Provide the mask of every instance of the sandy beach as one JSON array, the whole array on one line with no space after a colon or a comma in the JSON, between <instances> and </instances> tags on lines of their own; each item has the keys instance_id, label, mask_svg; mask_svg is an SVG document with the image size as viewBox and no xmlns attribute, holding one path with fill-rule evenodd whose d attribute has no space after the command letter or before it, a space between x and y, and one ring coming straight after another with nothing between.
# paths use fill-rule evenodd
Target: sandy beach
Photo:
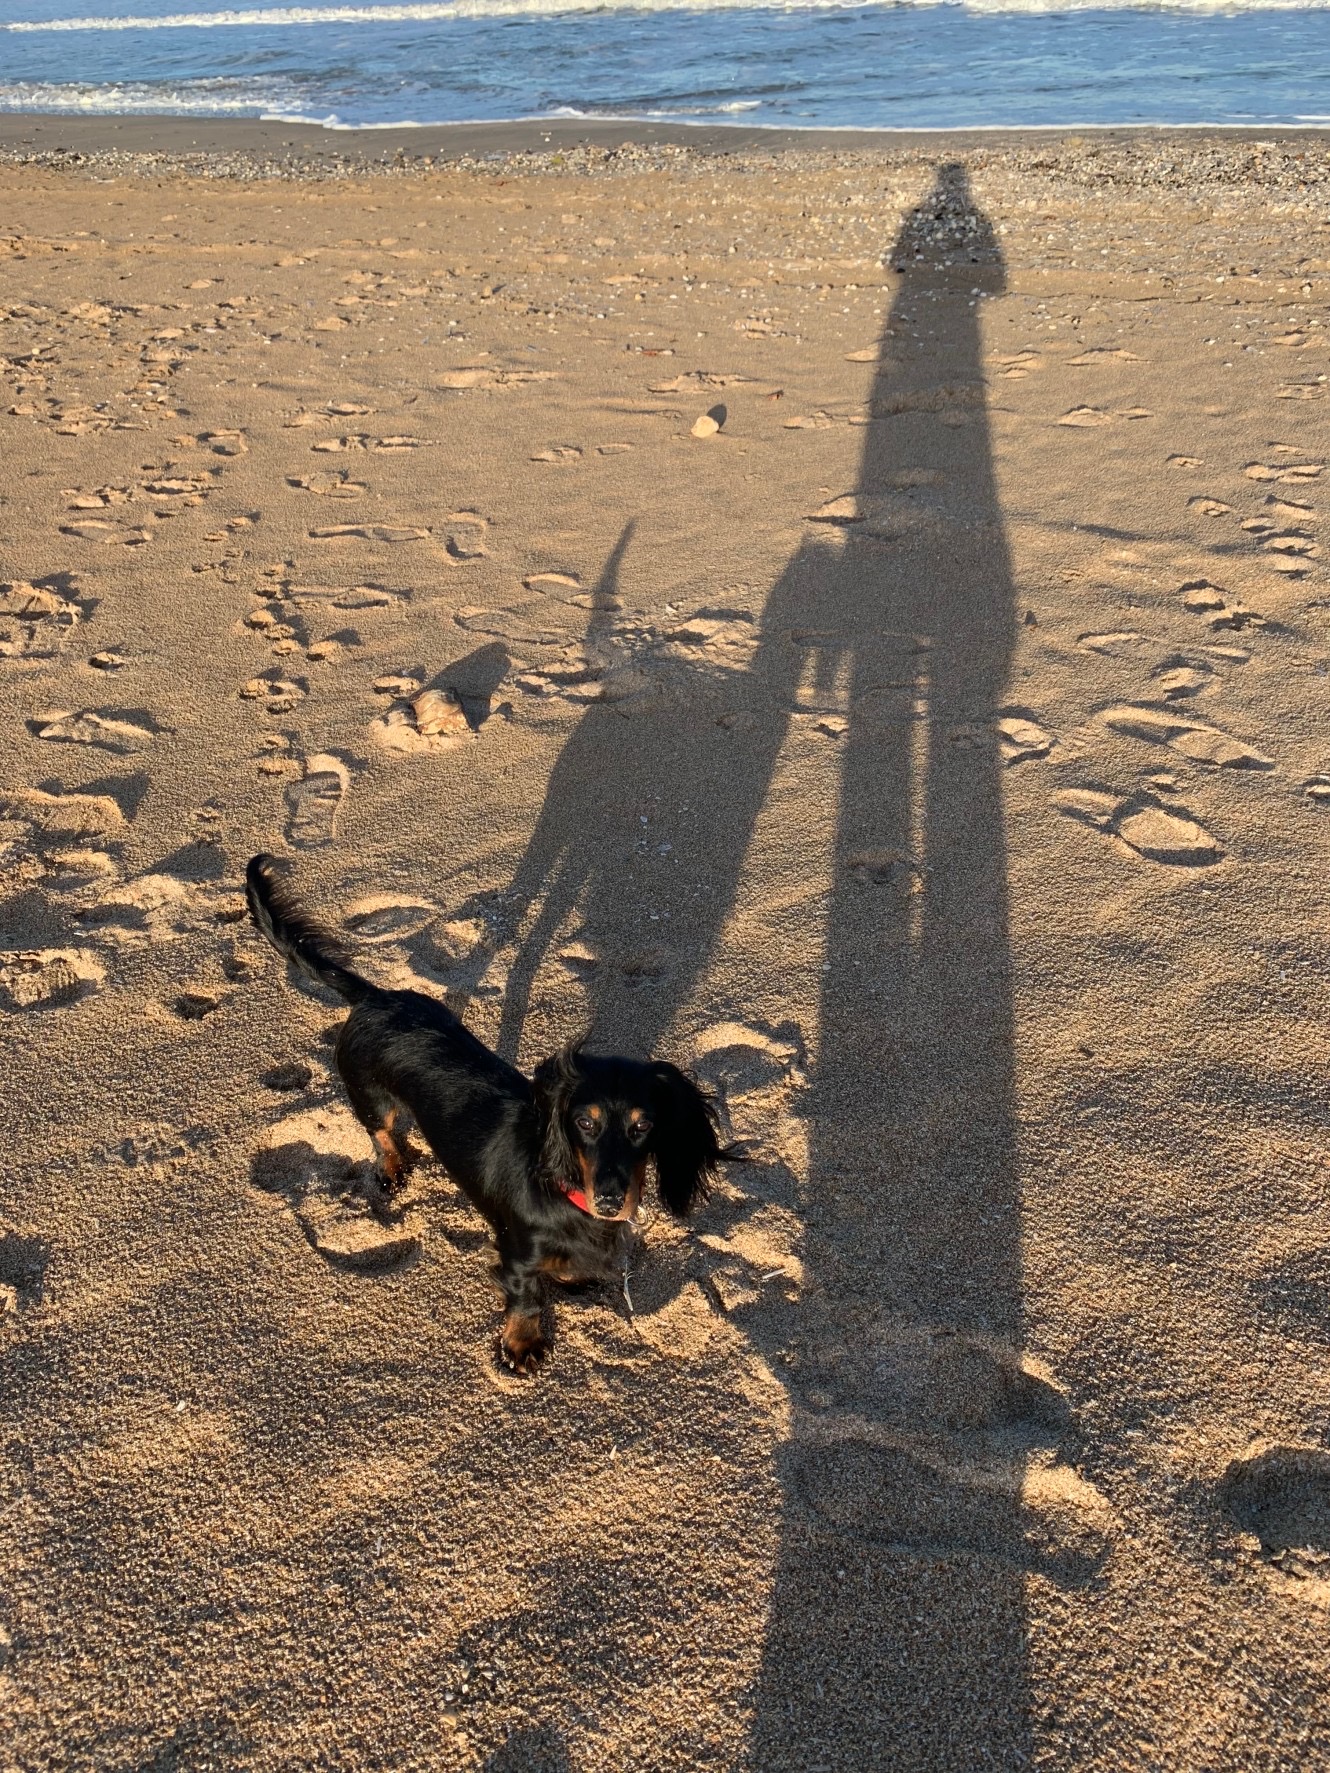
<instances>
[{"instance_id":1,"label":"sandy beach","mask_svg":"<svg viewBox=\"0 0 1330 1773\"><path fill-rule=\"evenodd\" d=\"M872 138L572 125L330 135L284 126L8 117L0 120L0 1010L8 1159L0 1192L0 1765L6 1772L483 1768L495 1773L916 1773L1032 1768L1294 1773L1330 1765L1330 1279L1325 884L1329 866L1330 140L1310 133L1107 132ZM372 1155L331 1070L340 1005L295 985L246 920L240 878L255 850L274 849L371 978L435 994L527 1070L571 1036L689 1066L750 1153L687 1228L647 1212L625 1300L612 1290L557 1301L555 1356L534 1382L502 1376L484 1227L432 1160L382 1225L356 1192Z\"/></svg>"}]
</instances>

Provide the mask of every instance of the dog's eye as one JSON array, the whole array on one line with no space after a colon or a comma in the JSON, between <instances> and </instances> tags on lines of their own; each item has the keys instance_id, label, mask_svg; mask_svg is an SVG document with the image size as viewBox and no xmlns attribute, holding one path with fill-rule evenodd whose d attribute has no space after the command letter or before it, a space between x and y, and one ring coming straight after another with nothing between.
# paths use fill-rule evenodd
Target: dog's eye
<instances>
[{"instance_id":1,"label":"dog's eye","mask_svg":"<svg viewBox=\"0 0 1330 1773\"><path fill-rule=\"evenodd\" d=\"M644 1139L652 1130L652 1122L646 1119L640 1119L631 1123L629 1129L630 1137L636 1140Z\"/></svg>"},{"instance_id":2,"label":"dog's eye","mask_svg":"<svg viewBox=\"0 0 1330 1773\"><path fill-rule=\"evenodd\" d=\"M575 1117L575 1124L580 1131L588 1135L594 1135L597 1130L597 1122L590 1114L582 1114Z\"/></svg>"}]
</instances>

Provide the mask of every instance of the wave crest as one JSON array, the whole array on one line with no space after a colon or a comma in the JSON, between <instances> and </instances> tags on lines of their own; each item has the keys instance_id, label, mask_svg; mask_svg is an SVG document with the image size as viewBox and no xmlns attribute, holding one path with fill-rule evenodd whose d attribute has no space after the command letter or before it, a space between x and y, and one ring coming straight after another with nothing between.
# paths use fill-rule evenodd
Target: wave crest
<instances>
[{"instance_id":1,"label":"wave crest","mask_svg":"<svg viewBox=\"0 0 1330 1773\"><path fill-rule=\"evenodd\" d=\"M951 5L972 13L1058 13L1084 11L1147 11L1198 14L1229 14L1268 11L1330 10L1330 0L410 0L402 4L297 6L172 13L160 15L100 15L0 22L0 31L12 33L115 32L139 30L297 27L334 24L410 23L500 17L553 17L568 13L607 12L841 11Z\"/></svg>"}]
</instances>

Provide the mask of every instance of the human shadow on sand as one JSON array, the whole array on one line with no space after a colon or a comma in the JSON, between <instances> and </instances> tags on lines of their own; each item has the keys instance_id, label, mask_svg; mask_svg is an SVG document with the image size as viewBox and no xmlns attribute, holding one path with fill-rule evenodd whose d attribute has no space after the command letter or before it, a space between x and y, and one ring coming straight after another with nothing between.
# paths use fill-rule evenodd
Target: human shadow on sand
<instances>
[{"instance_id":1,"label":"human shadow on sand","mask_svg":"<svg viewBox=\"0 0 1330 1773\"><path fill-rule=\"evenodd\" d=\"M1024 1585L1030 1571L1073 1585L1097 1570L1103 1541L1058 1488L1030 1483L1032 1448L1052 1449L1067 1426L1061 1394L1021 1358L1020 1205L1012 1095L1012 1016L1001 760L990 725L1003 700L1015 635L1014 586L994 474L981 354L979 303L1005 287L1001 251L960 167L947 164L899 232L889 259L893 284L855 486L816 512L745 647L736 612L702 612L733 644L731 659L696 664L680 694L627 683L632 702L591 705L554 767L543 812L512 885L518 903L535 908L509 980L501 1044L515 1054L533 981L552 944L577 924L574 955L594 1004L596 1045L657 1050L716 954L781 750L796 720L823 721L840 760L832 884L825 919L819 1024L802 1105L810 1133L807 1177L797 1190L804 1282L799 1302L764 1304L736 1319L790 1390L792 1430L779 1455L781 1539L752 1711L751 1764L757 1770L1018 1767L1031 1755ZM616 556L596 593L598 606L615 607ZM788 869L816 869L792 830Z\"/></svg>"}]
</instances>

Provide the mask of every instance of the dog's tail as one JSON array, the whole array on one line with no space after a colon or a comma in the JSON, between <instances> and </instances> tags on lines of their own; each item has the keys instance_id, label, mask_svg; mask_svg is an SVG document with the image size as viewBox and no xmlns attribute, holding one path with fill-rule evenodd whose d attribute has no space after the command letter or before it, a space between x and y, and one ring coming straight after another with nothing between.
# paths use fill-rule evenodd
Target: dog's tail
<instances>
[{"instance_id":1,"label":"dog's tail","mask_svg":"<svg viewBox=\"0 0 1330 1773\"><path fill-rule=\"evenodd\" d=\"M357 1003L377 990L350 967L349 958L333 935L302 911L280 871L280 865L273 856L261 853L251 858L246 871L246 894L253 922L275 947L308 978L331 990L350 1003Z\"/></svg>"}]
</instances>

